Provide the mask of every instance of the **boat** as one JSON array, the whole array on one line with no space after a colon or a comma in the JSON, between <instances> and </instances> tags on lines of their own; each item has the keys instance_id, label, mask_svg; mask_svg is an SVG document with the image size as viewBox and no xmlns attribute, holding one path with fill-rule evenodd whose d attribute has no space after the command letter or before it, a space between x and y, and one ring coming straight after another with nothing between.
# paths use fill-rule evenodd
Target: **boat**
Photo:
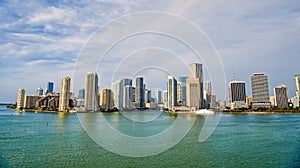
<instances>
[{"instance_id":1,"label":"boat","mask_svg":"<svg viewBox=\"0 0 300 168\"><path fill-rule=\"evenodd\" d=\"M200 110L196 110L195 113L195 114L200 115L213 115L214 113L214 111L206 109L198 109Z\"/></svg>"}]
</instances>

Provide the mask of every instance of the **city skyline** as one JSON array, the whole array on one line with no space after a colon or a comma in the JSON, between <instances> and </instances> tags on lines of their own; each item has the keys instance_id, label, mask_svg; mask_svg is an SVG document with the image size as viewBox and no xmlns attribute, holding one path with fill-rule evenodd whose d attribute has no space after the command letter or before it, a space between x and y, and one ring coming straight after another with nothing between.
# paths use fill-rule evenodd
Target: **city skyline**
<instances>
[{"instance_id":1,"label":"city skyline","mask_svg":"<svg viewBox=\"0 0 300 168\"><path fill-rule=\"evenodd\" d=\"M236 79L247 82L246 89L247 95L251 94L249 75L254 71L267 73L269 77L269 92L273 94L273 88L282 83L288 86L289 97L294 95L292 79L294 75L299 73L297 62L300 48L296 46L300 43L299 34L299 12L298 8L300 1L253 2L243 3L244 2L222 0L217 2L194 1L184 2L179 1L165 2L158 1L146 4L139 2L85 2L70 3L62 2L17 2L9 1L0 3L0 15L4 18L1 22L0 31L2 32L0 38L1 64L0 69L1 73L0 80L5 82L1 86L0 102L14 102L17 98L16 91L21 87L27 88L26 93L33 93L41 86L46 93L46 85L49 80L55 82L54 91L59 92L58 84L61 76L72 76L78 54L90 35L98 28L110 21L127 14L146 11L160 11L174 14L188 19L205 32L218 51L224 66L227 82ZM158 41L156 37L152 37L148 40L167 48L163 43L174 45L174 43L168 43L164 40ZM179 55L189 55L190 53L178 47L174 52ZM114 53L124 58L127 53L125 48L121 48L119 53ZM101 88L109 87L110 78L106 76L107 81L101 84ZM136 49L142 48L145 43L135 44ZM148 82L149 88L157 88L155 84ZM208 81L208 74L203 81ZM219 95L219 91L215 89L216 95ZM144 42L150 45L154 43ZM279 71L277 67L283 67ZM100 11L96 13L89 11ZM112 62L118 63L113 59Z\"/></svg>"}]
</instances>

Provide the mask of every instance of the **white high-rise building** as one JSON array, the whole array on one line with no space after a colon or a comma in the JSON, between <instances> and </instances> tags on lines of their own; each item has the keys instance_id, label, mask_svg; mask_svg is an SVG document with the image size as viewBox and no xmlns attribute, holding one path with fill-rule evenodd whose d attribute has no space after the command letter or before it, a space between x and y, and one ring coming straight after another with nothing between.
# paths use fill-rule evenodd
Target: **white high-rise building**
<instances>
[{"instance_id":1,"label":"white high-rise building","mask_svg":"<svg viewBox=\"0 0 300 168\"><path fill-rule=\"evenodd\" d=\"M163 99L164 107L167 108L168 108L168 92L169 91L165 90L163 92Z\"/></svg>"},{"instance_id":2,"label":"white high-rise building","mask_svg":"<svg viewBox=\"0 0 300 168\"><path fill-rule=\"evenodd\" d=\"M43 94L43 90L40 86L38 89L37 87L36 94L34 95L38 96L42 96Z\"/></svg>"},{"instance_id":3,"label":"white high-rise building","mask_svg":"<svg viewBox=\"0 0 300 168\"><path fill-rule=\"evenodd\" d=\"M25 90L26 89L22 88L18 90L18 93L17 106L18 109L23 109L25 104L24 100L25 102Z\"/></svg>"},{"instance_id":4,"label":"white high-rise building","mask_svg":"<svg viewBox=\"0 0 300 168\"><path fill-rule=\"evenodd\" d=\"M100 100L99 102L100 110L104 112L111 111L113 110L114 104L113 98L113 94L111 90L111 89L104 88L106 89L102 89L100 95Z\"/></svg>"},{"instance_id":5,"label":"white high-rise building","mask_svg":"<svg viewBox=\"0 0 300 168\"><path fill-rule=\"evenodd\" d=\"M69 101L71 93L70 92L70 88L71 78L67 76L68 77L65 77L61 78L60 87L59 105L59 111L67 111L69 108Z\"/></svg>"},{"instance_id":6,"label":"white high-rise building","mask_svg":"<svg viewBox=\"0 0 300 168\"><path fill-rule=\"evenodd\" d=\"M162 91L157 89L156 91L155 89L155 103L158 104L163 104Z\"/></svg>"},{"instance_id":7,"label":"white high-rise building","mask_svg":"<svg viewBox=\"0 0 300 168\"><path fill-rule=\"evenodd\" d=\"M86 74L85 89L85 101L84 103L85 111L91 111L93 112L98 111L99 107L98 109L98 76L96 72L90 72Z\"/></svg>"},{"instance_id":8,"label":"white high-rise building","mask_svg":"<svg viewBox=\"0 0 300 168\"><path fill-rule=\"evenodd\" d=\"M198 109L203 108L205 107L204 103L203 94L203 75L202 64L194 63L192 65L191 63L189 67L190 69L190 75L188 79L187 77L186 84L186 94L187 106L193 109Z\"/></svg>"},{"instance_id":9,"label":"white high-rise building","mask_svg":"<svg viewBox=\"0 0 300 168\"><path fill-rule=\"evenodd\" d=\"M177 106L177 81L174 77L170 76L168 76L168 90L167 95L168 93L167 97L168 101L168 109L169 111L173 111L175 110L175 106Z\"/></svg>"}]
</instances>

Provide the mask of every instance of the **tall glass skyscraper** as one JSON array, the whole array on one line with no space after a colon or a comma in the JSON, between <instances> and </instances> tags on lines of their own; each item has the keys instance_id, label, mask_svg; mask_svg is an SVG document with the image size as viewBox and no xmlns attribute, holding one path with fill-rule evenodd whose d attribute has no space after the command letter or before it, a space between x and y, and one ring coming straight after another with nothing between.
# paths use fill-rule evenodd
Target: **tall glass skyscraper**
<instances>
[{"instance_id":1,"label":"tall glass skyscraper","mask_svg":"<svg viewBox=\"0 0 300 168\"><path fill-rule=\"evenodd\" d=\"M203 75L202 64L196 63L194 63L189 65L190 71L190 75L186 82L187 101L187 105L188 107L196 109L203 108L205 107L204 103L203 94Z\"/></svg>"},{"instance_id":2,"label":"tall glass skyscraper","mask_svg":"<svg viewBox=\"0 0 300 168\"><path fill-rule=\"evenodd\" d=\"M132 86L132 81L131 79L123 78L121 79L120 79L112 83L112 90L114 98L114 104L117 109L122 110L123 108L124 89L124 87L128 85Z\"/></svg>"},{"instance_id":3,"label":"tall glass skyscraper","mask_svg":"<svg viewBox=\"0 0 300 168\"><path fill-rule=\"evenodd\" d=\"M184 107L186 104L186 81L188 77L184 76L180 76L178 81L179 81L178 83L180 84L181 90L180 88L181 92L181 103Z\"/></svg>"},{"instance_id":4,"label":"tall glass skyscraper","mask_svg":"<svg viewBox=\"0 0 300 168\"><path fill-rule=\"evenodd\" d=\"M141 110L145 108L144 89L144 84L143 77L139 77L137 78L136 79L136 83L135 96L135 100L136 108Z\"/></svg>"},{"instance_id":5,"label":"tall glass skyscraper","mask_svg":"<svg viewBox=\"0 0 300 168\"><path fill-rule=\"evenodd\" d=\"M177 81L174 77L170 76L168 76L168 110L170 111L174 111L175 106L177 106Z\"/></svg>"},{"instance_id":6,"label":"tall glass skyscraper","mask_svg":"<svg viewBox=\"0 0 300 168\"><path fill-rule=\"evenodd\" d=\"M50 93L54 93L54 83L52 82L48 82L46 94Z\"/></svg>"}]
</instances>

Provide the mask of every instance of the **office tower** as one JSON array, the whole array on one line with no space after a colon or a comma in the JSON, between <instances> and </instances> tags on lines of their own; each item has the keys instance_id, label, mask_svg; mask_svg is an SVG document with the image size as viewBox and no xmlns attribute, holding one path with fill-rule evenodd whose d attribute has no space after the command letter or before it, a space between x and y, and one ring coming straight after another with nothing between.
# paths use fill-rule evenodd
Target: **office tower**
<instances>
[{"instance_id":1,"label":"office tower","mask_svg":"<svg viewBox=\"0 0 300 168\"><path fill-rule=\"evenodd\" d=\"M17 109L23 109L24 107L25 92L25 90L26 89L22 88L18 90L18 94L17 105Z\"/></svg>"},{"instance_id":2,"label":"office tower","mask_svg":"<svg viewBox=\"0 0 300 168\"><path fill-rule=\"evenodd\" d=\"M170 76L168 76L168 91L167 95L168 94L167 98L168 102L168 110L171 111L175 111L175 106L177 106L177 81L174 77Z\"/></svg>"},{"instance_id":3,"label":"office tower","mask_svg":"<svg viewBox=\"0 0 300 168\"><path fill-rule=\"evenodd\" d=\"M42 96L43 94L43 90L40 86L38 89L37 87L36 94L34 95L38 96Z\"/></svg>"},{"instance_id":4,"label":"office tower","mask_svg":"<svg viewBox=\"0 0 300 168\"><path fill-rule=\"evenodd\" d=\"M294 83L295 97L293 99L293 106L295 107L299 107L300 95L300 74L296 74L298 75L294 75Z\"/></svg>"},{"instance_id":5,"label":"office tower","mask_svg":"<svg viewBox=\"0 0 300 168\"><path fill-rule=\"evenodd\" d=\"M219 100L218 105L219 103L219 108L222 109L226 109L226 101L224 100Z\"/></svg>"},{"instance_id":6,"label":"office tower","mask_svg":"<svg viewBox=\"0 0 300 168\"><path fill-rule=\"evenodd\" d=\"M85 110L87 111L91 111L93 112L98 111L98 76L96 72L90 72L86 74L85 89Z\"/></svg>"},{"instance_id":7,"label":"office tower","mask_svg":"<svg viewBox=\"0 0 300 168\"><path fill-rule=\"evenodd\" d=\"M229 104L231 108L231 109L240 108L246 108L246 95L245 82L243 81L233 81L229 83Z\"/></svg>"},{"instance_id":8,"label":"office tower","mask_svg":"<svg viewBox=\"0 0 300 168\"><path fill-rule=\"evenodd\" d=\"M162 98L162 91L157 89L156 91L155 89L155 103L158 104L162 104L163 103Z\"/></svg>"},{"instance_id":9,"label":"office tower","mask_svg":"<svg viewBox=\"0 0 300 168\"><path fill-rule=\"evenodd\" d=\"M211 95L212 94L212 90L211 81L206 81L205 84L205 90L207 95Z\"/></svg>"},{"instance_id":10,"label":"office tower","mask_svg":"<svg viewBox=\"0 0 300 168\"><path fill-rule=\"evenodd\" d=\"M269 93L268 76L262 73L255 73L251 76L252 94L252 100L253 98L252 107L255 108L270 108Z\"/></svg>"},{"instance_id":11,"label":"office tower","mask_svg":"<svg viewBox=\"0 0 300 168\"><path fill-rule=\"evenodd\" d=\"M182 92L181 83L177 82L177 104L181 106L182 104L182 100L183 102L182 97Z\"/></svg>"},{"instance_id":12,"label":"office tower","mask_svg":"<svg viewBox=\"0 0 300 168\"><path fill-rule=\"evenodd\" d=\"M145 103L150 103L151 101L151 90L147 89L144 89L145 95L144 93L145 99Z\"/></svg>"},{"instance_id":13,"label":"office tower","mask_svg":"<svg viewBox=\"0 0 300 168\"><path fill-rule=\"evenodd\" d=\"M132 102L133 98L132 99L133 95L133 87L130 85L126 85L123 90L123 109L131 109L133 108L133 104L132 106L133 100Z\"/></svg>"},{"instance_id":14,"label":"office tower","mask_svg":"<svg viewBox=\"0 0 300 168\"><path fill-rule=\"evenodd\" d=\"M123 100L124 94L123 96L124 88L127 85L132 85L132 81L133 80L124 78L122 79L116 80L116 81L112 83L112 90L114 95L114 99L115 107L120 110L122 110L123 106Z\"/></svg>"},{"instance_id":15,"label":"office tower","mask_svg":"<svg viewBox=\"0 0 300 168\"><path fill-rule=\"evenodd\" d=\"M179 83L181 88L179 89L181 89L181 93L180 93L181 95L181 99L180 97L181 103L181 105L185 106L186 104L186 81L188 77L182 76L178 78L180 79L179 80L178 84Z\"/></svg>"},{"instance_id":16,"label":"office tower","mask_svg":"<svg viewBox=\"0 0 300 168\"><path fill-rule=\"evenodd\" d=\"M71 78L67 76L68 77L65 77L61 78L60 86L59 107L59 111L67 111L69 108L70 91L70 88Z\"/></svg>"},{"instance_id":17,"label":"office tower","mask_svg":"<svg viewBox=\"0 0 300 168\"><path fill-rule=\"evenodd\" d=\"M211 95L210 98L210 108L212 109L216 109L217 107L216 95Z\"/></svg>"},{"instance_id":18,"label":"office tower","mask_svg":"<svg viewBox=\"0 0 300 168\"><path fill-rule=\"evenodd\" d=\"M167 108L168 108L168 92L169 91L165 90L163 92L163 99L164 107Z\"/></svg>"},{"instance_id":19,"label":"office tower","mask_svg":"<svg viewBox=\"0 0 300 168\"><path fill-rule=\"evenodd\" d=\"M135 97L136 92L135 94L136 88L132 86L132 102L135 103L135 99L136 95Z\"/></svg>"},{"instance_id":20,"label":"office tower","mask_svg":"<svg viewBox=\"0 0 300 168\"><path fill-rule=\"evenodd\" d=\"M135 102L137 109L140 109L141 110L145 108L144 90L144 86L143 77L138 77L137 79L136 77L136 82L135 97Z\"/></svg>"},{"instance_id":21,"label":"office tower","mask_svg":"<svg viewBox=\"0 0 300 168\"><path fill-rule=\"evenodd\" d=\"M47 89L46 93L44 94L53 93L54 93L54 83L52 82L48 82Z\"/></svg>"},{"instance_id":22,"label":"office tower","mask_svg":"<svg viewBox=\"0 0 300 168\"><path fill-rule=\"evenodd\" d=\"M78 99L84 99L85 95L85 89L84 88L79 90Z\"/></svg>"},{"instance_id":23,"label":"office tower","mask_svg":"<svg viewBox=\"0 0 300 168\"><path fill-rule=\"evenodd\" d=\"M204 108L203 91L203 79L202 64L194 63L195 64L190 64L190 76L186 81L186 94L187 106L193 109L194 110L202 108Z\"/></svg>"},{"instance_id":24,"label":"office tower","mask_svg":"<svg viewBox=\"0 0 300 168\"><path fill-rule=\"evenodd\" d=\"M288 107L288 90L286 85L281 85L274 88L274 94L276 102L276 104L274 104L278 107L280 107L284 108Z\"/></svg>"},{"instance_id":25,"label":"office tower","mask_svg":"<svg viewBox=\"0 0 300 168\"><path fill-rule=\"evenodd\" d=\"M100 104L99 102L100 110L103 111L112 111L114 108L113 93L111 89L110 89L104 88L106 89L102 89L100 95Z\"/></svg>"}]
</instances>

